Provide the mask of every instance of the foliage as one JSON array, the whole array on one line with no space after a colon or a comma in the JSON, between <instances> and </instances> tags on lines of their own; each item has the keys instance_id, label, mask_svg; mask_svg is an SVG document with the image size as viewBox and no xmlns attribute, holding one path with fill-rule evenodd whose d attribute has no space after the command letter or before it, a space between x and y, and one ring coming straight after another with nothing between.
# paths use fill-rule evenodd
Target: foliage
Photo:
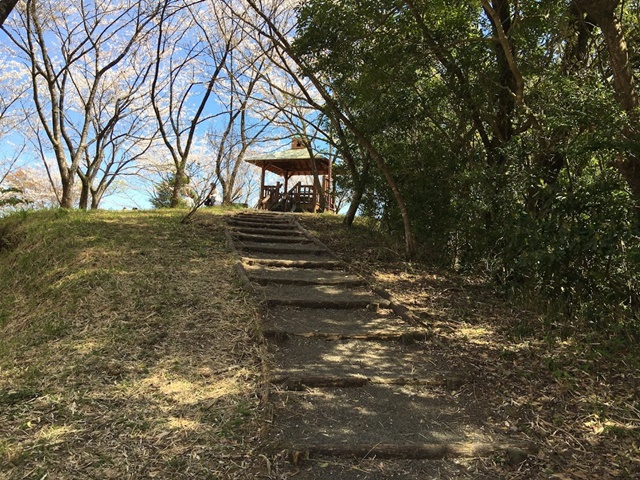
<instances>
[{"instance_id":1,"label":"foliage","mask_svg":"<svg viewBox=\"0 0 640 480\"><path fill-rule=\"evenodd\" d=\"M338 5L328 0L311 0L298 7L299 26L294 48L310 71L326 82L336 102L383 156L403 194L422 256L442 264L486 274L506 291L534 295L564 316L566 323L576 316L596 329L618 332L621 327L634 336L639 330L640 227L634 181L626 166L637 157L637 137L632 135L634 112L624 111L610 82L607 54L599 31L585 20L584 13L563 2L446 2L431 0L395 2L387 1L349 0ZM360 211L391 233L402 235L403 220L389 184L382 172L374 168L368 178ZM629 12L619 18L628 23L630 39L637 35L637 18ZM637 58L637 44L629 46L631 60ZM493 15L500 18L502 40Z\"/></svg>"},{"instance_id":2,"label":"foliage","mask_svg":"<svg viewBox=\"0 0 640 480\"><path fill-rule=\"evenodd\" d=\"M155 185L153 194L151 199L151 203L154 208L172 208L172 203L173 194L175 186L175 174L170 174ZM187 198L194 202L197 201L197 194L193 189L189 188L189 177L185 175L181 183L182 187L178 205L173 207L174 208L185 208L189 202Z\"/></svg>"},{"instance_id":3,"label":"foliage","mask_svg":"<svg viewBox=\"0 0 640 480\"><path fill-rule=\"evenodd\" d=\"M30 202L22 197L23 191L16 188L0 188L0 212L5 206L14 207L18 205L25 204Z\"/></svg>"},{"instance_id":4,"label":"foliage","mask_svg":"<svg viewBox=\"0 0 640 480\"><path fill-rule=\"evenodd\" d=\"M557 303L563 313L580 316L604 329L627 317L633 317L640 306L640 266L638 254L640 250L640 233L634 217L633 202L628 193L620 188L620 180L614 172L609 171L607 175L586 175L576 179L572 189L544 187L553 198L543 216L512 207L505 208L499 221L501 225L509 225L511 233L496 240L494 262L490 269L500 283L510 288L526 287Z\"/></svg>"}]
</instances>

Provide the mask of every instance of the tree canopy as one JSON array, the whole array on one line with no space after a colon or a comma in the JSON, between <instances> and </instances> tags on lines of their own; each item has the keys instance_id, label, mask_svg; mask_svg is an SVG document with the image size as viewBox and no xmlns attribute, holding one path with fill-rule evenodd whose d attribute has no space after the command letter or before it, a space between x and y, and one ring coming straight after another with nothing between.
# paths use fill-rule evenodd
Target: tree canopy
<instances>
[{"instance_id":1,"label":"tree canopy","mask_svg":"<svg viewBox=\"0 0 640 480\"><path fill-rule=\"evenodd\" d=\"M291 49L305 73L316 76L340 114L325 106L328 115L348 132L338 140L340 149L353 151L363 144L356 137L363 134L383 160L388 173L383 172L378 161L363 189L360 210L387 230L408 233L403 207L418 245L415 254L441 259L459 268L484 269L506 288L531 288L572 314L587 314L602 321L636 316L639 305L640 249L638 230L640 215L638 109L636 82L638 62L638 6L636 2L578 1L514 2L507 0L485 0L472 2L427 0L349 0L337 3L329 0L311 0L298 6L298 32ZM366 154L354 157L354 172L368 168ZM388 180L389 174L400 192L396 193Z\"/></svg>"}]
</instances>

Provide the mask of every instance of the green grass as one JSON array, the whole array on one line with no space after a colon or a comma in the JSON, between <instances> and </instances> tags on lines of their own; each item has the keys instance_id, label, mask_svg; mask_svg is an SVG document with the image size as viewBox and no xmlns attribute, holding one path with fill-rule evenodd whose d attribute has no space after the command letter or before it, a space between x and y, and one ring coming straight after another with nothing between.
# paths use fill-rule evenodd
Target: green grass
<instances>
[{"instance_id":1,"label":"green grass","mask_svg":"<svg viewBox=\"0 0 640 480\"><path fill-rule=\"evenodd\" d=\"M256 311L231 274L233 259L225 248L223 231L224 211L209 208L185 225L180 222L186 211L89 212L61 210L31 212L0 219L0 291L8 293L0 298L0 479L46 478L253 478L249 471L258 414L261 348L254 336ZM234 462L220 462L231 456Z\"/></svg>"}]
</instances>

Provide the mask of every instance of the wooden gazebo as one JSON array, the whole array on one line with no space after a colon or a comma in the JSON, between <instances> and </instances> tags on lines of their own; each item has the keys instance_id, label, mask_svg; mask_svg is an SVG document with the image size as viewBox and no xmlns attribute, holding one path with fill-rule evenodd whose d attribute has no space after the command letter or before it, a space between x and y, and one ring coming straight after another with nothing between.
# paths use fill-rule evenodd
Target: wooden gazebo
<instances>
[{"instance_id":1,"label":"wooden gazebo","mask_svg":"<svg viewBox=\"0 0 640 480\"><path fill-rule=\"evenodd\" d=\"M304 140L298 138L294 138L290 149L270 154L247 158L246 161L261 168L261 182L258 209L277 211L317 212L322 210L321 203L321 193L313 181L311 185L304 185L299 181L294 186L289 185L291 178L295 176L314 176L314 166L323 188L325 202L324 207L325 211L334 211L333 198L331 194L332 176L331 160L321 156L312 155ZM276 185L265 185L265 174L268 170L284 179L284 184L278 181Z\"/></svg>"}]
</instances>

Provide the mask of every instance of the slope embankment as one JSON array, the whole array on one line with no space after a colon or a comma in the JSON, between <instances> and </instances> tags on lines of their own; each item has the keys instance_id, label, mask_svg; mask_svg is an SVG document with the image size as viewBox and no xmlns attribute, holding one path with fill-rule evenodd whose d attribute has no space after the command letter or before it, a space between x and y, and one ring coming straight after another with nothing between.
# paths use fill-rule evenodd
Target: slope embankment
<instances>
[{"instance_id":1,"label":"slope embankment","mask_svg":"<svg viewBox=\"0 0 640 480\"><path fill-rule=\"evenodd\" d=\"M188 226L179 223L185 211L109 212L47 211L1 219L2 240L0 252L0 479L46 478L67 479L89 478L114 479L164 478L253 478L248 465L254 460L252 441L256 434L259 403L260 347L254 336L255 309L231 273L232 260L224 245L221 216L207 210Z\"/></svg>"}]
</instances>

